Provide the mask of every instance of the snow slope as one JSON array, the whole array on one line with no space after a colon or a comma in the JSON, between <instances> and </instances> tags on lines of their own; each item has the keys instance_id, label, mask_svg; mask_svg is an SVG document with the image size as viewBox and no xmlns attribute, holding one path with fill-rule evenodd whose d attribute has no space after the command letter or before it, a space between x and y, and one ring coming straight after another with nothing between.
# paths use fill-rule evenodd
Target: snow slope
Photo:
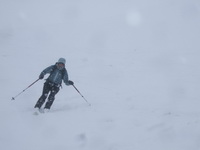
<instances>
[{"instance_id":1,"label":"snow slope","mask_svg":"<svg viewBox=\"0 0 200 150\"><path fill-rule=\"evenodd\" d=\"M1 90L0 99L0 149L5 150L19 149L24 150L67 150L145 150L149 149L156 150L200 150L200 111L199 107L200 75L199 67L200 63L199 57L200 21L200 2L196 0L165 0L161 1L155 0L151 1L145 0L105 0L97 1L87 0L83 1L77 0L72 1L60 0L42 0L28 1L0 0L0 86ZM39 81L12 102L11 98L16 95L37 79L40 72L46 67L55 63L60 57L64 57L67 61L67 68L70 78L92 106L90 107L71 86L64 86L58 94L50 113L33 116L33 108L41 93L44 80Z\"/></svg>"}]
</instances>

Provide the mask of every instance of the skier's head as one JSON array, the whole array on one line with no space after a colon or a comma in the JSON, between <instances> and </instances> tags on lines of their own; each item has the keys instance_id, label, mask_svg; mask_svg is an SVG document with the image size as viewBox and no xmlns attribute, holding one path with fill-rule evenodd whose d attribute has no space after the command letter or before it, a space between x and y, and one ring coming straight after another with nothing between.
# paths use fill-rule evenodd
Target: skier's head
<instances>
[{"instance_id":1,"label":"skier's head","mask_svg":"<svg viewBox=\"0 0 200 150\"><path fill-rule=\"evenodd\" d=\"M56 63L61 63L65 65L66 61L64 58L59 58L58 62Z\"/></svg>"},{"instance_id":2,"label":"skier's head","mask_svg":"<svg viewBox=\"0 0 200 150\"><path fill-rule=\"evenodd\" d=\"M63 58L59 58L58 62L56 63L58 68L59 69L63 69L65 66L66 60Z\"/></svg>"}]
</instances>

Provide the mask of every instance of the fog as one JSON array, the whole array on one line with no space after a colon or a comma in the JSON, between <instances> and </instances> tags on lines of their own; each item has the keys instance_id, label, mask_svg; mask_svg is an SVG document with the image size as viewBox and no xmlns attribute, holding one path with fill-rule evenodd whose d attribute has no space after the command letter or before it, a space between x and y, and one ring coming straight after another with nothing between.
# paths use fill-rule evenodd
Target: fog
<instances>
[{"instance_id":1,"label":"fog","mask_svg":"<svg viewBox=\"0 0 200 150\"><path fill-rule=\"evenodd\" d=\"M131 150L135 149L142 150L150 149L159 150L200 150L199 141L200 137L199 128L199 105L200 75L199 66L200 46L199 42L200 36L200 0L155 0L151 1L145 0L103 0L99 1L85 0L37 0L33 1L27 0L0 0L0 65L1 69L0 80L1 85L0 106L0 149L9 150L13 149L48 150L62 149L81 150ZM41 71L56 62L61 56L67 60L66 66L70 78L81 92L93 106L89 107L78 93L71 87L66 87L63 83L63 88L58 94L51 110L48 114L42 114L38 116L33 115L33 108L41 93L44 81L39 81L13 101L11 99L38 78Z\"/></svg>"}]
</instances>

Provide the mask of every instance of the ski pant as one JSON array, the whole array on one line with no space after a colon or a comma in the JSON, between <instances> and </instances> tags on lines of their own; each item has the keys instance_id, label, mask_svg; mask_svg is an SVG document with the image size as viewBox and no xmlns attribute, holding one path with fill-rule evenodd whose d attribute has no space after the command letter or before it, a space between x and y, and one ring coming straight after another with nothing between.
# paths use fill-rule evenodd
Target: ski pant
<instances>
[{"instance_id":1,"label":"ski pant","mask_svg":"<svg viewBox=\"0 0 200 150\"><path fill-rule=\"evenodd\" d=\"M46 103L44 108L49 109L50 109L55 99L55 95L58 93L59 89L60 86L54 84L50 82L47 81L44 83L42 95L41 96L37 102L35 106L35 108L41 108L45 101L47 97L48 96L48 101ZM48 95L49 94L49 97Z\"/></svg>"}]
</instances>

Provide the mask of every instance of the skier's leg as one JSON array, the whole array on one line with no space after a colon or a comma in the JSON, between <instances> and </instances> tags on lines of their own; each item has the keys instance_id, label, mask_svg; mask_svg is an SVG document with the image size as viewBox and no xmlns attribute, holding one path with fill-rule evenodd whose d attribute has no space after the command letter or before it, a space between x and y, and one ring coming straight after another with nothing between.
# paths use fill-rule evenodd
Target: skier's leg
<instances>
[{"instance_id":1,"label":"skier's leg","mask_svg":"<svg viewBox=\"0 0 200 150\"><path fill-rule=\"evenodd\" d=\"M45 100L47 97L50 90L50 86L49 86L48 82L45 82L43 87L43 91L41 96L37 102L35 106L35 108L42 108L40 107L44 104Z\"/></svg>"},{"instance_id":2,"label":"skier's leg","mask_svg":"<svg viewBox=\"0 0 200 150\"><path fill-rule=\"evenodd\" d=\"M55 99L55 95L59 92L59 87L57 86L53 86L51 90L51 92L48 98L48 100L45 105L45 109L50 109Z\"/></svg>"}]
</instances>

